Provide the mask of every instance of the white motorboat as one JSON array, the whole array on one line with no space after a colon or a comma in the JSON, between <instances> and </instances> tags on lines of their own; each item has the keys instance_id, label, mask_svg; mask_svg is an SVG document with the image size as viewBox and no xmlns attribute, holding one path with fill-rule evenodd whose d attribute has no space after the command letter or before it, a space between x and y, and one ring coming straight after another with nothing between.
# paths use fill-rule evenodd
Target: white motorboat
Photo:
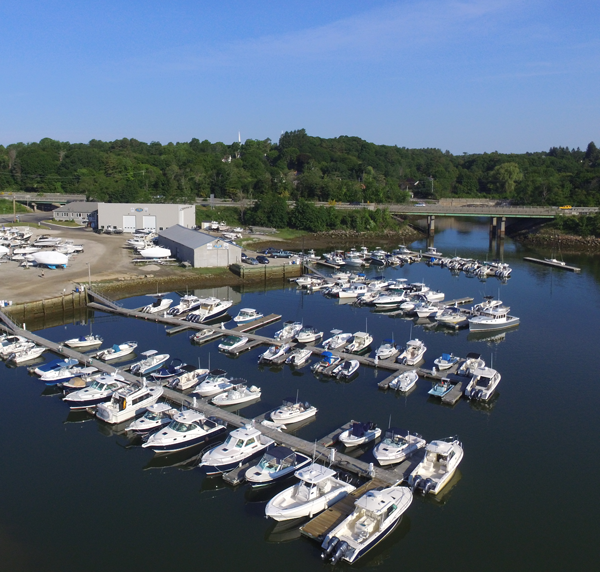
<instances>
[{"instance_id":1,"label":"white motorboat","mask_svg":"<svg viewBox=\"0 0 600 572\"><path fill-rule=\"evenodd\" d=\"M244 308L239 311L238 315L233 318L234 321L239 324L242 324L256 320L260 318L264 317L264 314L260 313L256 310L251 308Z\"/></svg>"},{"instance_id":2,"label":"white motorboat","mask_svg":"<svg viewBox=\"0 0 600 572\"><path fill-rule=\"evenodd\" d=\"M149 374L160 368L171 356L168 354L158 354L156 350L149 350L140 354L145 358L133 364L130 368L131 373L140 376L144 376Z\"/></svg>"},{"instance_id":3,"label":"white motorboat","mask_svg":"<svg viewBox=\"0 0 600 572\"><path fill-rule=\"evenodd\" d=\"M83 409L95 406L110 399L113 393L124 385L122 376L116 374L112 375L106 374L102 374L95 379L87 386L80 390L74 391L65 396L63 399L68 404L71 409Z\"/></svg>"},{"instance_id":4,"label":"white motorboat","mask_svg":"<svg viewBox=\"0 0 600 572\"><path fill-rule=\"evenodd\" d=\"M264 352L259 355L259 363L270 363L283 357L289 352L291 348L290 344L284 343L286 344L282 344L271 346Z\"/></svg>"},{"instance_id":5,"label":"white motorboat","mask_svg":"<svg viewBox=\"0 0 600 572\"><path fill-rule=\"evenodd\" d=\"M426 442L419 434L399 429L395 427L390 427L385 433L383 440L374 448L373 454L378 463L383 466L399 463L418 450L426 446Z\"/></svg>"},{"instance_id":6,"label":"white motorboat","mask_svg":"<svg viewBox=\"0 0 600 572\"><path fill-rule=\"evenodd\" d=\"M17 351L32 347L35 344L26 338L21 336L9 336L4 340L3 340L0 346L0 357L5 358Z\"/></svg>"},{"instance_id":7,"label":"white motorboat","mask_svg":"<svg viewBox=\"0 0 600 572\"><path fill-rule=\"evenodd\" d=\"M432 318L437 319L438 316L441 316L444 310L444 307L428 301L416 304L413 310L419 318Z\"/></svg>"},{"instance_id":8,"label":"white motorboat","mask_svg":"<svg viewBox=\"0 0 600 572\"><path fill-rule=\"evenodd\" d=\"M461 359L451 354L443 353L440 357L435 359L434 362L435 365L439 371L446 370L450 368L457 363Z\"/></svg>"},{"instance_id":9,"label":"white motorboat","mask_svg":"<svg viewBox=\"0 0 600 572\"><path fill-rule=\"evenodd\" d=\"M412 502L413 498L412 490L407 487L393 486L379 490L370 490L355 501L354 511L338 525L328 532L322 544L323 551L322 560L330 560L334 565L341 559L351 563L355 562L393 531Z\"/></svg>"},{"instance_id":10,"label":"white motorboat","mask_svg":"<svg viewBox=\"0 0 600 572\"><path fill-rule=\"evenodd\" d=\"M345 348L345 352L352 353L360 355L369 351L370 346L373 341L372 335L366 332L357 332L353 334L353 339L351 343Z\"/></svg>"},{"instance_id":11,"label":"white motorboat","mask_svg":"<svg viewBox=\"0 0 600 572\"><path fill-rule=\"evenodd\" d=\"M417 339L408 340L405 350L397 357L397 361L400 363L412 366L417 364L422 360L427 348L426 347L423 342Z\"/></svg>"},{"instance_id":12,"label":"white motorboat","mask_svg":"<svg viewBox=\"0 0 600 572\"><path fill-rule=\"evenodd\" d=\"M54 251L40 251L42 252L37 252L31 255L34 261L39 265L46 266L51 269L55 269L58 267L66 268L69 260L68 256L64 254Z\"/></svg>"},{"instance_id":13,"label":"white motorboat","mask_svg":"<svg viewBox=\"0 0 600 572\"><path fill-rule=\"evenodd\" d=\"M65 366L58 369L53 369L43 373L40 377L43 382L47 385L53 385L65 382L66 381L75 377L88 376L96 372L98 368L92 367L88 367L77 365L70 366Z\"/></svg>"},{"instance_id":14,"label":"white motorboat","mask_svg":"<svg viewBox=\"0 0 600 572\"><path fill-rule=\"evenodd\" d=\"M365 422L356 422L352 423L351 427L340 434L338 438L341 443L347 448L350 448L368 443L378 438L381 434L381 430L374 422L369 421Z\"/></svg>"},{"instance_id":15,"label":"white motorboat","mask_svg":"<svg viewBox=\"0 0 600 572\"><path fill-rule=\"evenodd\" d=\"M192 395L196 394L202 397L211 397L228 390L232 386L231 379L227 377L227 373L223 370L219 369L213 369L206 377L196 388L192 393Z\"/></svg>"},{"instance_id":16,"label":"white motorboat","mask_svg":"<svg viewBox=\"0 0 600 572\"><path fill-rule=\"evenodd\" d=\"M517 317L509 315L510 307L501 305L501 301L499 304L493 307L480 311L478 315L473 316L468 319L470 331L487 331L503 329L513 327L518 325L521 320Z\"/></svg>"},{"instance_id":17,"label":"white motorboat","mask_svg":"<svg viewBox=\"0 0 600 572\"><path fill-rule=\"evenodd\" d=\"M399 353L399 349L393 339L384 339L382 343L376 351L375 354L376 359L387 359L391 358L395 356Z\"/></svg>"},{"instance_id":18,"label":"white motorboat","mask_svg":"<svg viewBox=\"0 0 600 572\"><path fill-rule=\"evenodd\" d=\"M296 423L314 416L317 412L317 408L311 405L307 402L294 401L293 398L285 398L281 406L270 414L271 419L275 424L280 425Z\"/></svg>"},{"instance_id":19,"label":"white motorboat","mask_svg":"<svg viewBox=\"0 0 600 572\"><path fill-rule=\"evenodd\" d=\"M175 306L171 307L168 311L169 315L177 316L182 314L186 312L192 311L196 309L201 305L202 301L200 298L194 295L185 295L180 298L180 302Z\"/></svg>"},{"instance_id":20,"label":"white motorboat","mask_svg":"<svg viewBox=\"0 0 600 572\"><path fill-rule=\"evenodd\" d=\"M354 249L349 250L351 251L345 253L344 261L345 265L352 266L364 266L364 260L361 254Z\"/></svg>"},{"instance_id":21,"label":"white motorboat","mask_svg":"<svg viewBox=\"0 0 600 572\"><path fill-rule=\"evenodd\" d=\"M339 364L333 371L333 375L338 379L344 378L348 379L354 375L359 368L361 364L356 360L346 360Z\"/></svg>"},{"instance_id":22,"label":"white motorboat","mask_svg":"<svg viewBox=\"0 0 600 572\"><path fill-rule=\"evenodd\" d=\"M403 293L398 294L396 293L387 293L385 294L381 293L371 302L376 308L383 309L390 309L399 307L403 303L408 301L406 295Z\"/></svg>"},{"instance_id":23,"label":"white motorboat","mask_svg":"<svg viewBox=\"0 0 600 572\"><path fill-rule=\"evenodd\" d=\"M253 385L249 387L245 384L235 384L228 390L213 397L211 401L215 406L223 407L237 405L258 399L261 397L261 389Z\"/></svg>"},{"instance_id":24,"label":"white motorboat","mask_svg":"<svg viewBox=\"0 0 600 572\"><path fill-rule=\"evenodd\" d=\"M201 343L211 338L215 334L215 330L208 328L203 328L190 336L190 340L195 343Z\"/></svg>"},{"instance_id":25,"label":"white motorboat","mask_svg":"<svg viewBox=\"0 0 600 572\"><path fill-rule=\"evenodd\" d=\"M97 335L91 334L79 337L66 340L63 344L71 348L82 348L91 347L99 345L103 342L103 338Z\"/></svg>"},{"instance_id":26,"label":"white motorboat","mask_svg":"<svg viewBox=\"0 0 600 572\"><path fill-rule=\"evenodd\" d=\"M418 373L414 370L409 370L402 373L397 376L390 382L389 387L390 389L394 389L403 392L407 392L411 390L415 385L418 380Z\"/></svg>"},{"instance_id":27,"label":"white motorboat","mask_svg":"<svg viewBox=\"0 0 600 572\"><path fill-rule=\"evenodd\" d=\"M225 337L223 341L218 345L218 349L225 352L233 352L247 343L249 338L245 336L230 335L230 336Z\"/></svg>"},{"instance_id":28,"label":"white motorboat","mask_svg":"<svg viewBox=\"0 0 600 572\"><path fill-rule=\"evenodd\" d=\"M312 354L311 350L307 348L299 348L292 351L287 358L285 363L289 365L298 366L302 365L309 359Z\"/></svg>"},{"instance_id":29,"label":"white motorboat","mask_svg":"<svg viewBox=\"0 0 600 572\"><path fill-rule=\"evenodd\" d=\"M289 339L293 339L303 328L302 322L297 322L287 321L282 329L277 331L274 335L274 338L280 341Z\"/></svg>"},{"instance_id":30,"label":"white motorboat","mask_svg":"<svg viewBox=\"0 0 600 572\"><path fill-rule=\"evenodd\" d=\"M143 313L157 313L165 311L170 307L173 302L173 299L163 298L164 294L156 294L154 303L144 306L140 311Z\"/></svg>"},{"instance_id":31,"label":"white motorboat","mask_svg":"<svg viewBox=\"0 0 600 572\"><path fill-rule=\"evenodd\" d=\"M250 467L246 470L245 475L246 480L253 486L262 486L271 484L290 475L294 472L311 463L311 459L305 455L293 451L287 447L281 446L276 446L265 452L258 464Z\"/></svg>"},{"instance_id":32,"label":"white motorboat","mask_svg":"<svg viewBox=\"0 0 600 572\"><path fill-rule=\"evenodd\" d=\"M367 293L368 287L363 283L353 283L348 286L341 289L336 295L340 298L355 298L359 296Z\"/></svg>"},{"instance_id":33,"label":"white motorboat","mask_svg":"<svg viewBox=\"0 0 600 572\"><path fill-rule=\"evenodd\" d=\"M205 379L209 373L209 370L205 368L197 368L191 365L186 364L181 367L181 373L173 378L168 384L170 388L182 391L193 388Z\"/></svg>"},{"instance_id":34,"label":"white motorboat","mask_svg":"<svg viewBox=\"0 0 600 572\"><path fill-rule=\"evenodd\" d=\"M131 341L120 344L115 344L110 348L100 351L95 357L100 360L108 361L124 357L130 354L134 351L137 346L137 342Z\"/></svg>"},{"instance_id":35,"label":"white motorboat","mask_svg":"<svg viewBox=\"0 0 600 572\"><path fill-rule=\"evenodd\" d=\"M54 370L58 370L78 365L79 361L73 358L67 358L63 359L57 359L32 367L29 371L39 376L43 376L46 373Z\"/></svg>"},{"instance_id":36,"label":"white motorboat","mask_svg":"<svg viewBox=\"0 0 600 572\"><path fill-rule=\"evenodd\" d=\"M200 306L195 310L188 313L186 320L195 323L206 323L217 319L224 315L233 304L233 302L228 300L221 300L215 297L211 297L201 300Z\"/></svg>"},{"instance_id":37,"label":"white motorboat","mask_svg":"<svg viewBox=\"0 0 600 572\"><path fill-rule=\"evenodd\" d=\"M321 358L318 362L313 365L312 370L315 374L323 373L327 369L340 364L344 360L339 356L335 355L328 351L326 351L321 354ZM335 369L331 372L333 376Z\"/></svg>"},{"instance_id":38,"label":"white motorboat","mask_svg":"<svg viewBox=\"0 0 600 572\"><path fill-rule=\"evenodd\" d=\"M556 259L557 258L544 258L545 261L556 265L565 266L566 264L564 261Z\"/></svg>"},{"instance_id":39,"label":"white motorboat","mask_svg":"<svg viewBox=\"0 0 600 572\"><path fill-rule=\"evenodd\" d=\"M299 343L311 343L322 337L323 337L323 331L320 332L315 328L311 326L305 326L297 333L296 338Z\"/></svg>"},{"instance_id":40,"label":"white motorboat","mask_svg":"<svg viewBox=\"0 0 600 572\"><path fill-rule=\"evenodd\" d=\"M96 416L103 421L110 424L117 424L128 420L144 412L150 406L155 404L162 395L164 391L163 386L155 386L151 387L144 384L140 386L134 384L120 388L112 394L110 401L98 404L96 411Z\"/></svg>"},{"instance_id":41,"label":"white motorboat","mask_svg":"<svg viewBox=\"0 0 600 572\"><path fill-rule=\"evenodd\" d=\"M141 434L146 434L150 432L161 428L169 424L172 420L172 416L177 412L168 404L163 402L159 402L147 407L146 412L138 419L134 421L128 426L126 430Z\"/></svg>"},{"instance_id":42,"label":"white motorboat","mask_svg":"<svg viewBox=\"0 0 600 572\"><path fill-rule=\"evenodd\" d=\"M456 470L464 455L462 445L455 437L447 440L435 440L429 443L426 447L425 459L413 470L408 479L409 484L415 492L420 490L424 494L429 493L437 495L449 481Z\"/></svg>"},{"instance_id":43,"label":"white motorboat","mask_svg":"<svg viewBox=\"0 0 600 572\"><path fill-rule=\"evenodd\" d=\"M34 360L41 356L45 352L47 348L34 344L30 345L16 350L8 356L7 361L13 363L17 365L30 361Z\"/></svg>"},{"instance_id":44,"label":"white motorboat","mask_svg":"<svg viewBox=\"0 0 600 572\"><path fill-rule=\"evenodd\" d=\"M353 336L351 333L344 333L340 330L331 330L331 333L334 334L331 338L329 338L322 343L323 348L327 350L337 350L342 348L349 343Z\"/></svg>"},{"instance_id":45,"label":"white motorboat","mask_svg":"<svg viewBox=\"0 0 600 572\"><path fill-rule=\"evenodd\" d=\"M461 310L461 309L455 306L445 308L441 314L436 317L437 320L441 325L454 326L466 320L466 316Z\"/></svg>"},{"instance_id":46,"label":"white motorboat","mask_svg":"<svg viewBox=\"0 0 600 572\"><path fill-rule=\"evenodd\" d=\"M151 449L157 453L168 453L183 450L204 443L226 431L226 423L216 418L208 418L203 414L194 410L187 410L175 414L168 426L151 434L142 447Z\"/></svg>"},{"instance_id":47,"label":"white motorboat","mask_svg":"<svg viewBox=\"0 0 600 572\"><path fill-rule=\"evenodd\" d=\"M155 246L151 246L153 247L143 249L139 251L139 255L147 259L161 259L170 258L172 254L170 250L166 248Z\"/></svg>"},{"instance_id":48,"label":"white motorboat","mask_svg":"<svg viewBox=\"0 0 600 572\"><path fill-rule=\"evenodd\" d=\"M258 456L275 445L275 441L264 435L256 428L248 425L237 429L230 433L224 443L211 449L203 455L199 467L203 468L207 474L221 474L231 470L237 466Z\"/></svg>"},{"instance_id":49,"label":"white motorboat","mask_svg":"<svg viewBox=\"0 0 600 572\"><path fill-rule=\"evenodd\" d=\"M461 376L470 377L475 370L485 368L485 361L481 358L480 354L474 353L468 353L464 361L462 362L457 371L456 374Z\"/></svg>"},{"instance_id":50,"label":"white motorboat","mask_svg":"<svg viewBox=\"0 0 600 572\"><path fill-rule=\"evenodd\" d=\"M308 466L295 472L295 476L301 481L279 493L268 502L265 509L265 515L277 521L282 521L306 517L311 517L330 507L355 490L354 486L337 478L335 470L313 463Z\"/></svg>"},{"instance_id":51,"label":"white motorboat","mask_svg":"<svg viewBox=\"0 0 600 572\"><path fill-rule=\"evenodd\" d=\"M501 379L500 373L491 368L485 367L480 369L476 369L472 372L472 376L464 391L464 394L467 398L477 400L486 401L490 399L494 393Z\"/></svg>"}]
</instances>

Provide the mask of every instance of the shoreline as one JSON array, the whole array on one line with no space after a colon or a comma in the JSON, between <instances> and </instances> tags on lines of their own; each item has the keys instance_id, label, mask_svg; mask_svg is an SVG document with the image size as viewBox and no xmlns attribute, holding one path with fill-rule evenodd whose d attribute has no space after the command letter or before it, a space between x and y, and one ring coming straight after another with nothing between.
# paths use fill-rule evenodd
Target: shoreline
<instances>
[{"instance_id":1,"label":"shoreline","mask_svg":"<svg viewBox=\"0 0 600 572\"><path fill-rule=\"evenodd\" d=\"M559 247L562 251L581 252L600 252L600 238L592 237L584 237L576 235L553 233L547 231L542 233L538 232L520 234L510 237L515 241L525 245L538 246L553 248Z\"/></svg>"}]
</instances>

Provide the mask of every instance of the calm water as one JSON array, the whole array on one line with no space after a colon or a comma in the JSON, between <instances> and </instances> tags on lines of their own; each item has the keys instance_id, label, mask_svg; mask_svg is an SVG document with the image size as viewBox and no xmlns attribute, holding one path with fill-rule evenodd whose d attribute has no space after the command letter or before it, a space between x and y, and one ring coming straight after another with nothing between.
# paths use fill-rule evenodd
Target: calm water
<instances>
[{"instance_id":1,"label":"calm water","mask_svg":"<svg viewBox=\"0 0 600 572\"><path fill-rule=\"evenodd\" d=\"M565 257L565 261L582 266L581 275L524 263L523 255L539 255L507 240L502 256L515 268L508 284L451 276L448 270L421 264L386 271L388 275L422 281L446 292L447 299L497 293L521 319L520 327L493 341L471 339L467 331L445 335L413 325L413 335L427 342L427 366L443 352L479 352L503 374L497 397L486 407L461 400L453 409L427 398L430 383L422 380L408 398L378 391L375 384L388 373L366 368L350 383L317 380L306 367L299 371L257 367L258 348L233 360L219 353L214 343L198 347L190 345L187 333L167 337L163 326L96 313L92 315L93 327L108 343L136 339L141 352L153 348L192 363L222 368L263 388L263 401L242 410L249 418L277 405L283 397L297 394L319 407L317 419L297 432L308 441L318 438L352 418L394 424L421 433L427 440L457 434L464 444L465 454L456 483L440 500L416 497L398 530L354 567L381 570L597 570L598 496L595 479L600 469L596 429L600 394L597 365L600 306L598 258L585 256ZM251 494L245 486L233 489L217 479L204 479L199 471L185 466L186 455L164 462L93 420L76 422L58 396L47 395L42 383L22 369L1 369L0 428L3 446L0 487L0 550L3 571L162 570L188 569L293 571L328 569L319 559L319 546L290 531L279 531L262 515L270 493ZM253 307L328 330L358 331L366 327L375 336L375 348L384 337L407 341L412 321L389 317L286 287L234 294L243 307ZM445 254L490 258L486 226L457 221L439 231L434 245ZM44 330L43 336L59 341L88 332L90 326L69 324ZM126 307L139 307L146 298L123 300ZM269 335L281 326L277 323L260 331Z\"/></svg>"}]
</instances>

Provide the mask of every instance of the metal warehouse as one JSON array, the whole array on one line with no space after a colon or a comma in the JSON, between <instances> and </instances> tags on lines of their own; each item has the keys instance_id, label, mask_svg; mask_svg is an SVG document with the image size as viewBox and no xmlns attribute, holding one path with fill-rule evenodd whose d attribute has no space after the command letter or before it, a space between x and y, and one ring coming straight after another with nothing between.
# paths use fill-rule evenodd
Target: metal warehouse
<instances>
[{"instance_id":1,"label":"metal warehouse","mask_svg":"<svg viewBox=\"0 0 600 572\"><path fill-rule=\"evenodd\" d=\"M178 224L158 233L158 239L159 245L171 250L172 256L183 262L188 262L194 267L222 267L241 262L241 247L233 243L200 231L192 230Z\"/></svg>"},{"instance_id":2,"label":"metal warehouse","mask_svg":"<svg viewBox=\"0 0 600 572\"><path fill-rule=\"evenodd\" d=\"M157 232L175 225L190 228L195 227L195 206L184 204L146 204L124 203L98 203L98 228L102 230L109 228L121 228L126 233L132 233L138 229L145 229Z\"/></svg>"}]
</instances>

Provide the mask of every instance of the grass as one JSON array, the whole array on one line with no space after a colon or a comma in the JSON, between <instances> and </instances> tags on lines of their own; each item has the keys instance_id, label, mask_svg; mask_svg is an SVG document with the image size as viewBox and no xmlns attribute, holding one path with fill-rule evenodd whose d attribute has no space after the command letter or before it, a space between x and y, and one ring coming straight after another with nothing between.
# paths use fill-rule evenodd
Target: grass
<instances>
[{"instance_id":1,"label":"grass","mask_svg":"<svg viewBox=\"0 0 600 572\"><path fill-rule=\"evenodd\" d=\"M304 231L286 228L287 229L281 229L275 234L271 236L284 240L290 240L310 234L308 231Z\"/></svg>"},{"instance_id":2,"label":"grass","mask_svg":"<svg viewBox=\"0 0 600 572\"><path fill-rule=\"evenodd\" d=\"M234 227L241 225L240 218L240 209L236 207L216 207L212 209L208 206L196 205L196 223L199 228L203 221L224 221L229 225Z\"/></svg>"},{"instance_id":3,"label":"grass","mask_svg":"<svg viewBox=\"0 0 600 572\"><path fill-rule=\"evenodd\" d=\"M12 200L0 199L0 214L13 214L13 204ZM15 206L16 206L16 214L32 212L24 206L17 202Z\"/></svg>"},{"instance_id":4,"label":"grass","mask_svg":"<svg viewBox=\"0 0 600 572\"><path fill-rule=\"evenodd\" d=\"M74 221L60 221L52 219L49 220L42 221L44 222L44 223L61 226L68 227L75 227L79 228L84 226Z\"/></svg>"}]
</instances>

